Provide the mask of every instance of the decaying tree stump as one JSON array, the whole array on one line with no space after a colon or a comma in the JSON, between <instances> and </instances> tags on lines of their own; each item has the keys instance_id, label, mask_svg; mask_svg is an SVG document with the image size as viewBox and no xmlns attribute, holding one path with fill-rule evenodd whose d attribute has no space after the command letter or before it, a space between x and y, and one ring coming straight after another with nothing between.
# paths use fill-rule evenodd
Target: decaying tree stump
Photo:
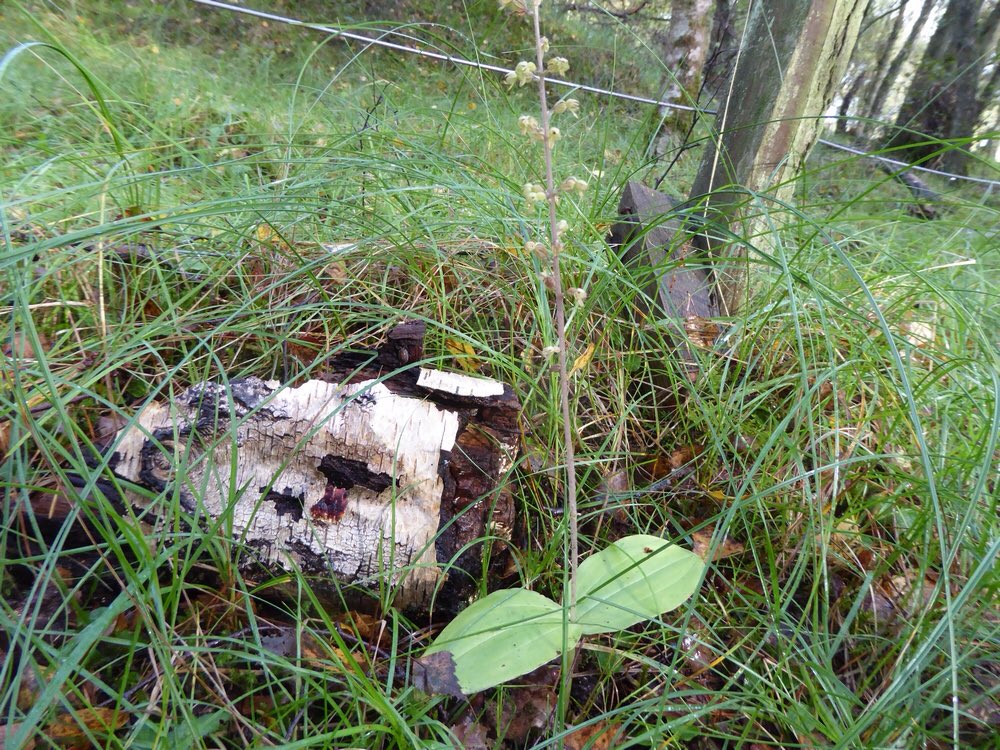
<instances>
[{"instance_id":1,"label":"decaying tree stump","mask_svg":"<svg viewBox=\"0 0 1000 750\"><path fill-rule=\"evenodd\" d=\"M509 386L496 381L421 367L423 323L404 323L390 332L388 344L378 353L352 353L333 360L326 380L312 380L293 388L253 378L192 386L168 403L151 403L138 416L135 425L120 432L111 465L117 476L158 492L160 500L151 502L134 493L127 499L148 519L156 517L156 504L175 497L201 528L219 525L253 554L240 555L240 570L256 578L299 571L311 577L314 591L343 602L346 591L395 589L394 605L411 610L455 609L481 575L494 547L510 537L514 503L501 482L517 454L519 405ZM352 606L359 597L346 594Z\"/></svg>"}]
</instances>

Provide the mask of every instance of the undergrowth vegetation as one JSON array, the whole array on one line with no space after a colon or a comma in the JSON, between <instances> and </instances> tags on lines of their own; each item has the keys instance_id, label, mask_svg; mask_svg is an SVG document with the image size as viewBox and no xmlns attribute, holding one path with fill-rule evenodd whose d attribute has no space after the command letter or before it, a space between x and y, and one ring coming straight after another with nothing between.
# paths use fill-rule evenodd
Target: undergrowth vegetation
<instances>
[{"instance_id":1,"label":"undergrowth vegetation","mask_svg":"<svg viewBox=\"0 0 1000 750\"><path fill-rule=\"evenodd\" d=\"M507 582L557 598L563 586L567 531L561 507L562 430L545 262L525 249L539 221L520 193L544 168L516 132L531 93L505 90L501 78L182 5L115 3L0 8L5 56L0 64L0 339L0 484L3 500L1 731L9 747L531 747L892 747L989 746L1000 722L996 467L1000 425L997 288L1000 200L981 184L950 188L942 218L930 222L909 216L906 192L872 164L817 149L791 206L750 195L749 206L770 227L765 237L732 237L748 248L754 291L741 313L688 331L700 373L692 379L677 355L677 331L649 314L642 271L625 268L607 238L625 181L659 177L666 165L649 157L650 112L582 94L580 118L562 120L557 170L589 178L589 191L558 206L570 227L562 257L564 286L587 290L566 312L584 557L625 534L656 534L698 551L710 563L696 596L678 610L625 632L586 638L567 695L550 668L468 702L424 695L409 674L438 628L384 607L372 616L315 607L307 579L294 581L299 596L274 600L269 581L246 581L233 564L239 549L224 535L193 535L181 524L155 531L108 511L101 499L112 480L105 448L146 402L168 398L194 383L253 375L295 384L320 374L338 352L376 347L391 325L409 317L427 321L426 365L492 376L512 385L522 403L522 451L508 479L520 514ZM425 46L507 65L529 41L489 6L405 29ZM601 53L565 52L586 79L615 86L616 49L642 49L627 33L601 41L580 21L564 21L551 38ZM684 196L698 153L681 157L662 189ZM645 85L629 63L628 85ZM976 167L996 180L995 164Z\"/></svg>"}]
</instances>

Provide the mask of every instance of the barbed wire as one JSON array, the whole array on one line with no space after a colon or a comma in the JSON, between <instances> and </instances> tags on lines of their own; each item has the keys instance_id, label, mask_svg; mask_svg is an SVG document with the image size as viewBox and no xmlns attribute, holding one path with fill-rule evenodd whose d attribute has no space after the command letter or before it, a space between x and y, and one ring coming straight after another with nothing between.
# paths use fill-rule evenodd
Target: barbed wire
<instances>
[{"instance_id":1,"label":"barbed wire","mask_svg":"<svg viewBox=\"0 0 1000 750\"><path fill-rule=\"evenodd\" d=\"M240 6L218 0L190 0L194 3L293 26L321 32L337 37L451 64L483 70L505 75L514 72L513 69L431 50L420 49L383 38L390 35L420 41L397 30L381 30L382 36L374 37L282 15ZM546 83L553 85L627 101L701 114L716 115L715 111L589 85L561 79L546 77ZM956 180L1000 187L1000 181L962 175L908 163L859 149L820 137L817 142L825 146L904 169L908 169Z\"/></svg>"}]
</instances>

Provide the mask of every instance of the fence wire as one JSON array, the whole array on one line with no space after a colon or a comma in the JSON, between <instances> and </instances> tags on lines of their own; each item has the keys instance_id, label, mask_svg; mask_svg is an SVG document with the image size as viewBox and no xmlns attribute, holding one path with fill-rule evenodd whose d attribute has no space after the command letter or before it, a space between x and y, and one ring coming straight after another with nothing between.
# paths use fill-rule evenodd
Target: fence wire
<instances>
[{"instance_id":1,"label":"fence wire","mask_svg":"<svg viewBox=\"0 0 1000 750\"><path fill-rule=\"evenodd\" d=\"M333 36L463 67L468 67L504 75L514 72L513 69L431 50L420 49L385 39L389 36L418 40L397 30L383 30L380 36L373 37L321 24L313 23L282 15L243 7L218 0L189 0L197 4L324 33ZM561 79L545 77L546 83L552 85L626 101L707 115L716 115L716 111L680 104ZM908 163L821 138L817 142L827 147L893 166L903 170L912 170L956 180L986 185L991 189L1000 186L1000 181L962 175Z\"/></svg>"}]
</instances>

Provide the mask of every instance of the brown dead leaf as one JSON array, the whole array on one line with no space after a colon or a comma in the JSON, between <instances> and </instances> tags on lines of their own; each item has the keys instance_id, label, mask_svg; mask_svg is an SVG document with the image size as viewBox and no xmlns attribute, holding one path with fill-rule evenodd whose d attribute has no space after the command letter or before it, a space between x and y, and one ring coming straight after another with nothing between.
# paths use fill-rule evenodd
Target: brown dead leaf
<instances>
[{"instance_id":1,"label":"brown dead leaf","mask_svg":"<svg viewBox=\"0 0 1000 750\"><path fill-rule=\"evenodd\" d=\"M275 229L272 225L266 222L263 222L256 227L254 234L257 241L260 243L284 250L290 249L288 244Z\"/></svg>"},{"instance_id":2,"label":"brown dead leaf","mask_svg":"<svg viewBox=\"0 0 1000 750\"><path fill-rule=\"evenodd\" d=\"M477 357L475 349L469 343L450 338L445 340L445 345L449 352L451 352L460 368L470 373L474 373L478 372L481 364Z\"/></svg>"},{"instance_id":3,"label":"brown dead leaf","mask_svg":"<svg viewBox=\"0 0 1000 750\"><path fill-rule=\"evenodd\" d=\"M678 652L682 659L680 669L683 678L674 684L678 688L694 683L710 691L715 691L721 688L723 678L715 668L723 661L724 657L715 651L710 644L714 642L712 636L704 629L696 625L686 631L678 643Z\"/></svg>"},{"instance_id":4,"label":"brown dead leaf","mask_svg":"<svg viewBox=\"0 0 1000 750\"><path fill-rule=\"evenodd\" d=\"M601 720L595 723L581 727L565 737L564 746L567 750L609 750L614 747L620 747L624 739L619 736L619 727L617 723Z\"/></svg>"},{"instance_id":5,"label":"brown dead leaf","mask_svg":"<svg viewBox=\"0 0 1000 750\"><path fill-rule=\"evenodd\" d=\"M560 667L546 665L535 670L520 678L521 686L508 689L501 714L497 722L497 734L506 740L524 744L530 736L549 733L553 725L557 703L557 688L560 671Z\"/></svg>"},{"instance_id":6,"label":"brown dead leaf","mask_svg":"<svg viewBox=\"0 0 1000 750\"><path fill-rule=\"evenodd\" d=\"M593 343L589 343L585 350L580 355L575 358L573 365L568 375L571 376L587 367L591 361L596 350L596 345Z\"/></svg>"},{"instance_id":7,"label":"brown dead leaf","mask_svg":"<svg viewBox=\"0 0 1000 750\"><path fill-rule=\"evenodd\" d=\"M651 479L655 481L663 478L675 472L692 469L691 463L705 450L703 446L695 444L689 444L678 447L668 456L658 455L648 469Z\"/></svg>"},{"instance_id":8,"label":"brown dead leaf","mask_svg":"<svg viewBox=\"0 0 1000 750\"><path fill-rule=\"evenodd\" d=\"M112 708L89 708L70 713L61 714L43 730L46 737L55 744L63 748L84 750L93 746L89 735L107 735L123 727L129 717L126 713Z\"/></svg>"},{"instance_id":9,"label":"brown dead leaf","mask_svg":"<svg viewBox=\"0 0 1000 750\"><path fill-rule=\"evenodd\" d=\"M727 537L712 547L712 543L715 530L712 526L691 533L694 553L707 562L712 562L724 559L744 552L744 545L731 540Z\"/></svg>"},{"instance_id":10,"label":"brown dead leaf","mask_svg":"<svg viewBox=\"0 0 1000 750\"><path fill-rule=\"evenodd\" d=\"M896 606L907 611L914 612L930 606L934 600L935 580L929 575L921 576L919 570L912 568L907 568L902 574L891 577L881 585L886 594L894 599Z\"/></svg>"},{"instance_id":11,"label":"brown dead leaf","mask_svg":"<svg viewBox=\"0 0 1000 750\"><path fill-rule=\"evenodd\" d=\"M37 489L29 495L29 503L35 516L47 520L64 520L72 511L76 505L75 501L59 486L54 486Z\"/></svg>"},{"instance_id":12,"label":"brown dead leaf","mask_svg":"<svg viewBox=\"0 0 1000 750\"><path fill-rule=\"evenodd\" d=\"M603 477L597 489L597 496L605 505L612 501L616 495L620 495L628 492L630 488L630 479L628 471L621 471L613 472Z\"/></svg>"},{"instance_id":13,"label":"brown dead leaf","mask_svg":"<svg viewBox=\"0 0 1000 750\"><path fill-rule=\"evenodd\" d=\"M349 610L342 615L338 616L337 621L346 629L353 632L360 639L371 642L375 642L386 627L385 621L374 616L353 610Z\"/></svg>"},{"instance_id":14,"label":"brown dead leaf","mask_svg":"<svg viewBox=\"0 0 1000 750\"><path fill-rule=\"evenodd\" d=\"M457 724L451 727L452 732L461 745L457 746L462 750L488 750L493 746L489 743L486 728L474 719L470 713L464 713Z\"/></svg>"},{"instance_id":15,"label":"brown dead leaf","mask_svg":"<svg viewBox=\"0 0 1000 750\"><path fill-rule=\"evenodd\" d=\"M702 349L709 349L714 346L716 340L721 332L720 326L711 319L697 316L690 316L684 319L684 329L690 342L695 346Z\"/></svg>"},{"instance_id":16,"label":"brown dead leaf","mask_svg":"<svg viewBox=\"0 0 1000 750\"><path fill-rule=\"evenodd\" d=\"M348 242L344 243L320 243L320 247L332 256L339 256L324 266L322 275L324 279L339 285L349 282L349 277L350 279L345 261L341 259L344 254L357 248L357 243Z\"/></svg>"},{"instance_id":17,"label":"brown dead leaf","mask_svg":"<svg viewBox=\"0 0 1000 750\"><path fill-rule=\"evenodd\" d=\"M457 680L454 663L451 653L447 651L440 651L433 654L427 655L413 661L412 666L413 683L416 688L430 695L446 695L459 698L465 697Z\"/></svg>"},{"instance_id":18,"label":"brown dead leaf","mask_svg":"<svg viewBox=\"0 0 1000 750\"><path fill-rule=\"evenodd\" d=\"M120 414L116 412L110 412L103 415L98 418L94 429L94 442L99 447L105 447L109 445L113 439L117 436L118 432L124 428L127 422L125 418Z\"/></svg>"},{"instance_id":19,"label":"brown dead leaf","mask_svg":"<svg viewBox=\"0 0 1000 750\"><path fill-rule=\"evenodd\" d=\"M339 674L349 672L361 674L362 668L353 654L331 645L307 632L297 632L297 628L285 626L273 626L261 638L261 645L269 652L288 659L296 660L300 659L312 669Z\"/></svg>"},{"instance_id":20,"label":"brown dead leaf","mask_svg":"<svg viewBox=\"0 0 1000 750\"><path fill-rule=\"evenodd\" d=\"M349 277L346 265L343 261L334 261L323 267L323 279L338 285L346 284L349 280Z\"/></svg>"}]
</instances>

